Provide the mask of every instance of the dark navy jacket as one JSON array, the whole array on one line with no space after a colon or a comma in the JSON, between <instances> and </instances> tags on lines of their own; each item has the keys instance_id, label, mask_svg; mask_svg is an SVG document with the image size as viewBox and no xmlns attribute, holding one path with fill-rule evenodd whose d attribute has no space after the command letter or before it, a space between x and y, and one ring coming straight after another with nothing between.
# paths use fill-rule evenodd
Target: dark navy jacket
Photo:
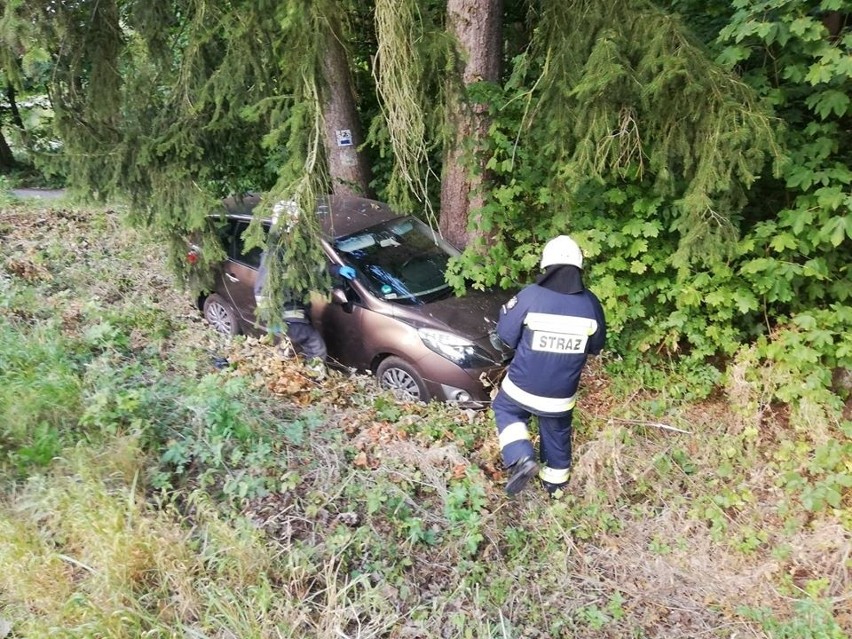
<instances>
[{"instance_id":1,"label":"dark navy jacket","mask_svg":"<svg viewBox=\"0 0 852 639\"><path fill-rule=\"evenodd\" d=\"M525 288L502 307L497 328L499 337L516 350L501 389L513 400L534 414L556 416L565 414L573 408L582 370L589 354L597 354L602 350L607 335L603 310L596 296L586 289L574 294L560 293L535 284Z\"/></svg>"}]
</instances>

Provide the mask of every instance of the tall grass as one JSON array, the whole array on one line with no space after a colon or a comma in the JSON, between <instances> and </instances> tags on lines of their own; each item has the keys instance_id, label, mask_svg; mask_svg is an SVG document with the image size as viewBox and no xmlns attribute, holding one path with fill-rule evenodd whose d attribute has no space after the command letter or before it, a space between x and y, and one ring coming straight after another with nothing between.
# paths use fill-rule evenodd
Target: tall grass
<instances>
[{"instance_id":1,"label":"tall grass","mask_svg":"<svg viewBox=\"0 0 852 639\"><path fill-rule=\"evenodd\" d=\"M17 637L93 637L137 639L141 637L382 637L400 618L369 580L341 574L334 554L312 566L293 563L285 552L266 543L258 529L224 519L203 493L192 494L193 526L169 509L158 510L148 502L139 481L149 460L133 438L120 438L98 451L82 445L66 451L49 474L33 478L0 508L0 616L12 622Z\"/></svg>"},{"instance_id":2,"label":"tall grass","mask_svg":"<svg viewBox=\"0 0 852 639\"><path fill-rule=\"evenodd\" d=\"M0 448L3 452L4 462L20 467L29 463L44 465L61 449L62 443L75 430L82 406L80 368L69 351L69 344L53 324L44 325L25 331L0 317Z\"/></svg>"}]
</instances>

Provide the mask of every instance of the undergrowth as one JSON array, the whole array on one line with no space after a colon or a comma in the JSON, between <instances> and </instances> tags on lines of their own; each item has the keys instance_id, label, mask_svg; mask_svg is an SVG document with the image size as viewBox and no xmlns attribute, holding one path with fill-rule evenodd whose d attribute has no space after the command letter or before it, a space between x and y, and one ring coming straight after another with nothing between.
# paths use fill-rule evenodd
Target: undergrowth
<instances>
[{"instance_id":1,"label":"undergrowth","mask_svg":"<svg viewBox=\"0 0 852 639\"><path fill-rule=\"evenodd\" d=\"M458 637L528 638L749 636L841 639L852 625L850 602L852 427L836 398L799 393L782 402L805 365L768 368L757 344L724 373L694 380L695 369L630 368L613 355L592 366L585 378L575 422L575 464L569 489L552 502L537 487L510 501L501 490L505 479L489 414L444 406L401 403L378 392L371 378L332 373L321 387L262 342L240 338L228 344L204 328L191 305L164 274L155 238L141 238L123 229L117 212L16 207L0 213L5 253L0 288L0 635L27 637ZM221 371L212 365L211 356L226 356L231 365Z\"/></svg>"}]
</instances>

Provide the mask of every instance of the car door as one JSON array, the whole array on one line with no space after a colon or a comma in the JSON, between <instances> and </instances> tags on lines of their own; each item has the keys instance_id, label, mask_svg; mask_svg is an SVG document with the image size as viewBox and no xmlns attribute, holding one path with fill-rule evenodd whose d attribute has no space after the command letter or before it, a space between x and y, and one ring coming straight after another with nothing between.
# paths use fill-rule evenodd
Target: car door
<instances>
[{"instance_id":1,"label":"car door","mask_svg":"<svg viewBox=\"0 0 852 639\"><path fill-rule=\"evenodd\" d=\"M254 292L254 286L263 250L259 246L247 250L242 236L249 224L248 220L230 220L230 244L228 252L228 258L222 266L222 281L229 300L240 315L245 324L254 326L259 329L255 314L256 306Z\"/></svg>"},{"instance_id":2,"label":"car door","mask_svg":"<svg viewBox=\"0 0 852 639\"><path fill-rule=\"evenodd\" d=\"M360 286L356 283L350 283L340 278L332 278L333 287L344 290L349 301L346 305L330 299L326 296L315 295L312 299L312 315L313 323L323 336L326 342L329 360L334 363L362 370L369 370L372 356L362 329L364 316L371 312L364 307L359 291Z\"/></svg>"}]
</instances>

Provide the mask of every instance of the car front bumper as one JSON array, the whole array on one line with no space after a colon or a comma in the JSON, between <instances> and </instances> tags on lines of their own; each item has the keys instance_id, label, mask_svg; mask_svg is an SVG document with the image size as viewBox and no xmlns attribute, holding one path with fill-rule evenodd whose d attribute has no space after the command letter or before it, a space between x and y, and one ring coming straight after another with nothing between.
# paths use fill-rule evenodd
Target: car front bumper
<instances>
[{"instance_id":1,"label":"car front bumper","mask_svg":"<svg viewBox=\"0 0 852 639\"><path fill-rule=\"evenodd\" d=\"M490 407L491 401L499 386L505 367L497 365L488 367L469 369L463 369L451 361L440 358L442 362L438 365L432 364L431 369L440 368L440 375L433 375L424 379L430 394L435 399L457 405L464 408L483 409Z\"/></svg>"}]
</instances>

